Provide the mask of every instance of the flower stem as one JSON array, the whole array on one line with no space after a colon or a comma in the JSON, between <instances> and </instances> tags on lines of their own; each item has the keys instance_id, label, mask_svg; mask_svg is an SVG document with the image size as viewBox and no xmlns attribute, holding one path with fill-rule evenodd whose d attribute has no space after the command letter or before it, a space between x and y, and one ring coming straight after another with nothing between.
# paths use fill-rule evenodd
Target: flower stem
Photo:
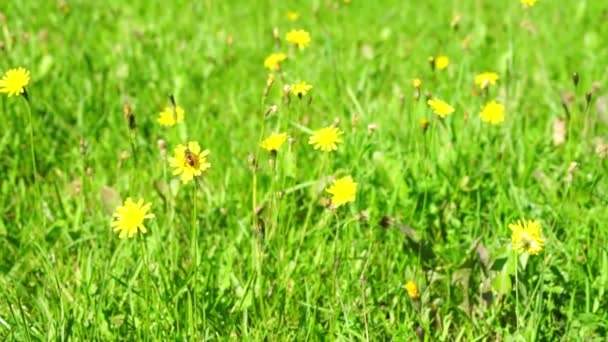
<instances>
[{"instance_id":1,"label":"flower stem","mask_svg":"<svg viewBox=\"0 0 608 342\"><path fill-rule=\"evenodd\" d=\"M39 178L38 173L34 141L34 135L33 133L34 129L34 125L32 112L29 97L24 95L23 97L25 101L28 115L29 125L29 130L30 150L32 162L33 171L34 175L34 181L38 197L42 219L46 226L46 221L43 207L42 194L40 186L38 179Z\"/></svg>"},{"instance_id":2,"label":"flower stem","mask_svg":"<svg viewBox=\"0 0 608 342\"><path fill-rule=\"evenodd\" d=\"M518 277L518 256L516 251L515 254L515 284L516 304L515 308L516 320L516 331L519 335L519 311L518 309L519 303L518 286L519 288Z\"/></svg>"},{"instance_id":3,"label":"flower stem","mask_svg":"<svg viewBox=\"0 0 608 342\"><path fill-rule=\"evenodd\" d=\"M196 328L198 320L198 316L197 301L196 292L198 277L198 269L199 265L198 258L198 222L197 217L198 213L197 202L197 189L198 185L196 179L195 179L193 183L192 200L193 209L192 216L192 236L191 240L192 260L194 264L193 291L192 290L193 310L194 314L193 316L194 320L192 336L193 339L196 340L196 334L197 330Z\"/></svg>"}]
</instances>

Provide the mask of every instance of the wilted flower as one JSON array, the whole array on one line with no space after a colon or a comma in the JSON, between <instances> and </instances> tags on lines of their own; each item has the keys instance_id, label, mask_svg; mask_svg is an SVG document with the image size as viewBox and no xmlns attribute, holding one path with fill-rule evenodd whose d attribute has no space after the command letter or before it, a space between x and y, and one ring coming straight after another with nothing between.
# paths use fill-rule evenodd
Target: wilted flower
<instances>
[{"instance_id":1,"label":"wilted flower","mask_svg":"<svg viewBox=\"0 0 608 342\"><path fill-rule=\"evenodd\" d=\"M115 212L113 221L111 225L115 231L119 232L119 237L122 239L126 237L132 238L138 231L146 234L147 230L144 224L144 219L149 218L153 218L154 214L147 214L151 207L150 203L145 204L142 198L136 204L131 198L127 198L124 205L118 207Z\"/></svg>"},{"instance_id":2,"label":"wilted flower","mask_svg":"<svg viewBox=\"0 0 608 342\"><path fill-rule=\"evenodd\" d=\"M498 124L504 122L505 113L505 109L504 105L495 101L490 101L485 105L480 114L482 122L488 122L492 124Z\"/></svg>"},{"instance_id":3,"label":"wilted flower","mask_svg":"<svg viewBox=\"0 0 608 342\"><path fill-rule=\"evenodd\" d=\"M357 183L354 182L351 176L347 176L342 178L335 180L332 184L326 191L332 195L331 202L334 208L337 208L345 204L350 202L354 202L356 197Z\"/></svg>"}]
</instances>

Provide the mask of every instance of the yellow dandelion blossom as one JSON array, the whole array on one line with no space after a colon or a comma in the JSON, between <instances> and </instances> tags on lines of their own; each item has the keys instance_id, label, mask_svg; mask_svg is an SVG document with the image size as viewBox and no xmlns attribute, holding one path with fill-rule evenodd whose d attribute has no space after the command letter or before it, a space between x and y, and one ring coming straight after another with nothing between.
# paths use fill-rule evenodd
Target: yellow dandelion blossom
<instances>
[{"instance_id":1,"label":"yellow dandelion blossom","mask_svg":"<svg viewBox=\"0 0 608 342\"><path fill-rule=\"evenodd\" d=\"M335 127L329 126L316 131L313 134L309 139L309 144L313 145L315 150L319 150L329 152L337 150L337 145L343 142L340 137L343 133L341 130Z\"/></svg>"},{"instance_id":2,"label":"yellow dandelion blossom","mask_svg":"<svg viewBox=\"0 0 608 342\"><path fill-rule=\"evenodd\" d=\"M496 101L490 101L485 105L480 114L482 122L488 122L492 124L498 124L504 122L505 113L505 109L504 105Z\"/></svg>"},{"instance_id":3,"label":"yellow dandelion blossom","mask_svg":"<svg viewBox=\"0 0 608 342\"><path fill-rule=\"evenodd\" d=\"M332 195L331 202L334 208L337 208L347 203L355 201L357 188L357 183L354 182L351 176L347 176L342 178L334 180L332 185L325 191Z\"/></svg>"},{"instance_id":4,"label":"yellow dandelion blossom","mask_svg":"<svg viewBox=\"0 0 608 342\"><path fill-rule=\"evenodd\" d=\"M311 39L310 35L307 31L299 29L297 30L292 30L286 34L286 40L291 43L295 45L300 49L303 49L309 46Z\"/></svg>"},{"instance_id":5,"label":"yellow dandelion blossom","mask_svg":"<svg viewBox=\"0 0 608 342\"><path fill-rule=\"evenodd\" d=\"M437 70L442 70L446 69L449 65L450 62L449 57L442 55L437 57L434 59L435 67Z\"/></svg>"},{"instance_id":6,"label":"yellow dandelion blossom","mask_svg":"<svg viewBox=\"0 0 608 342\"><path fill-rule=\"evenodd\" d=\"M263 148L269 152L274 153L276 153L283 144L284 144L288 137L286 133L273 133L268 137L262 141L261 146Z\"/></svg>"},{"instance_id":7,"label":"yellow dandelion blossom","mask_svg":"<svg viewBox=\"0 0 608 342\"><path fill-rule=\"evenodd\" d=\"M298 12L294 11L288 11L287 14L287 18L291 21L297 21L300 16L300 14Z\"/></svg>"},{"instance_id":8,"label":"yellow dandelion blossom","mask_svg":"<svg viewBox=\"0 0 608 342\"><path fill-rule=\"evenodd\" d=\"M208 169L212 165L207 161L207 157L209 154L209 150L202 151L198 143L199 142L189 142L187 146L179 144L174 150L174 157L169 158L170 167L174 168L173 175L180 175L181 181L185 184L192 180L196 176L200 176L202 172Z\"/></svg>"},{"instance_id":9,"label":"yellow dandelion blossom","mask_svg":"<svg viewBox=\"0 0 608 342\"><path fill-rule=\"evenodd\" d=\"M413 280L409 280L403 287L405 288L408 294L411 299L417 299L420 297L420 293L419 289L417 285Z\"/></svg>"},{"instance_id":10,"label":"yellow dandelion blossom","mask_svg":"<svg viewBox=\"0 0 608 342\"><path fill-rule=\"evenodd\" d=\"M453 113L455 109L451 105L446 102L439 99L429 99L426 103L430 106L434 113L443 118L447 116L448 115Z\"/></svg>"},{"instance_id":11,"label":"yellow dandelion blossom","mask_svg":"<svg viewBox=\"0 0 608 342\"><path fill-rule=\"evenodd\" d=\"M412 84L414 88L419 89L421 87L422 83L421 79L417 78L416 78L412 80Z\"/></svg>"},{"instance_id":12,"label":"yellow dandelion blossom","mask_svg":"<svg viewBox=\"0 0 608 342\"><path fill-rule=\"evenodd\" d=\"M475 76L475 84L477 84L481 89L485 89L485 88L496 84L496 83L499 78L498 74L494 72L484 72Z\"/></svg>"},{"instance_id":13,"label":"yellow dandelion blossom","mask_svg":"<svg viewBox=\"0 0 608 342\"><path fill-rule=\"evenodd\" d=\"M132 237L140 231L143 234L148 231L144 225L144 219L154 217L154 215L149 212L151 206L150 202L145 204L142 198L138 202L134 202L131 198L127 198L123 206L118 206L113 216L113 221L111 225L114 229L112 230L119 232L119 238Z\"/></svg>"},{"instance_id":14,"label":"yellow dandelion blossom","mask_svg":"<svg viewBox=\"0 0 608 342\"><path fill-rule=\"evenodd\" d=\"M519 253L528 253L532 255L536 255L540 253L544 246L544 240L541 236L541 232L540 223L537 221L521 221L519 220L514 223L508 225L512 232L512 240L513 248Z\"/></svg>"},{"instance_id":15,"label":"yellow dandelion blossom","mask_svg":"<svg viewBox=\"0 0 608 342\"><path fill-rule=\"evenodd\" d=\"M174 108L170 107L166 107L159 115L157 121L161 126L165 126L172 127L177 123L181 123L184 119L184 110L181 106L177 106Z\"/></svg>"},{"instance_id":16,"label":"yellow dandelion blossom","mask_svg":"<svg viewBox=\"0 0 608 342\"><path fill-rule=\"evenodd\" d=\"M523 6L524 5L526 7L531 7L535 5L537 1L538 0L520 0Z\"/></svg>"},{"instance_id":17,"label":"yellow dandelion blossom","mask_svg":"<svg viewBox=\"0 0 608 342\"><path fill-rule=\"evenodd\" d=\"M267 57L264 62L264 66L270 70L278 70L280 67L281 62L282 62L287 59L287 55L283 53L273 53Z\"/></svg>"},{"instance_id":18,"label":"yellow dandelion blossom","mask_svg":"<svg viewBox=\"0 0 608 342\"><path fill-rule=\"evenodd\" d=\"M0 93L6 93L10 97L14 95L22 95L25 91L25 87L29 84L30 78L30 73L26 68L20 67L16 69L11 69L6 72L0 81Z\"/></svg>"},{"instance_id":19,"label":"yellow dandelion blossom","mask_svg":"<svg viewBox=\"0 0 608 342\"><path fill-rule=\"evenodd\" d=\"M300 82L290 86L290 89L291 93L301 98L307 94L313 87L313 86L305 82Z\"/></svg>"}]
</instances>

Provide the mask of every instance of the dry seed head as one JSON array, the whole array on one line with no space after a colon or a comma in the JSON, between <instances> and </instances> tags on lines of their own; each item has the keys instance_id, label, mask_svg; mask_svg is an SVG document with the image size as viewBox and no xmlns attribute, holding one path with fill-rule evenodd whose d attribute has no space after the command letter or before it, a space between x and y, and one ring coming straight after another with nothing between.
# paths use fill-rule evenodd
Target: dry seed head
<instances>
[{"instance_id":1,"label":"dry seed head","mask_svg":"<svg viewBox=\"0 0 608 342\"><path fill-rule=\"evenodd\" d=\"M166 155L166 144L165 140L161 139L158 139L157 141L157 145L159 149L161 157L164 159Z\"/></svg>"},{"instance_id":2,"label":"dry seed head","mask_svg":"<svg viewBox=\"0 0 608 342\"><path fill-rule=\"evenodd\" d=\"M577 87L579 83L579 76L577 72L574 72L572 75L572 80L575 88L576 87Z\"/></svg>"}]
</instances>

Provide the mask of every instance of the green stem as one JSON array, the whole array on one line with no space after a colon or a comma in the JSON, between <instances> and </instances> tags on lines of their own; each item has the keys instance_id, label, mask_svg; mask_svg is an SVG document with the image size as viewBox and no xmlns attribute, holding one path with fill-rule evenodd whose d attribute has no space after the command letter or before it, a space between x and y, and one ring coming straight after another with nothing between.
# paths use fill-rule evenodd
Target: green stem
<instances>
[{"instance_id":1,"label":"green stem","mask_svg":"<svg viewBox=\"0 0 608 342\"><path fill-rule=\"evenodd\" d=\"M194 282L192 294L193 302L193 309L194 313L193 318L194 320L192 336L196 341L196 327L198 319L197 320L198 315L197 304L196 292L198 277L199 258L198 257L198 222L197 217L198 213L197 202L197 190L198 184L195 178L193 184L192 201L193 205L192 220L192 239L191 243L192 257L192 261L194 264Z\"/></svg>"},{"instance_id":2,"label":"green stem","mask_svg":"<svg viewBox=\"0 0 608 342\"><path fill-rule=\"evenodd\" d=\"M44 225L46 225L46 219L44 213L43 207L42 194L40 186L38 179L39 178L38 173L35 150L34 139L34 135L33 133L34 129L34 125L33 118L30 101L28 96L24 95L23 97L26 103L27 112L28 116L29 124L29 130L30 150L32 162L33 171L34 175L34 181L36 189L40 207L41 214L43 219Z\"/></svg>"}]
</instances>

